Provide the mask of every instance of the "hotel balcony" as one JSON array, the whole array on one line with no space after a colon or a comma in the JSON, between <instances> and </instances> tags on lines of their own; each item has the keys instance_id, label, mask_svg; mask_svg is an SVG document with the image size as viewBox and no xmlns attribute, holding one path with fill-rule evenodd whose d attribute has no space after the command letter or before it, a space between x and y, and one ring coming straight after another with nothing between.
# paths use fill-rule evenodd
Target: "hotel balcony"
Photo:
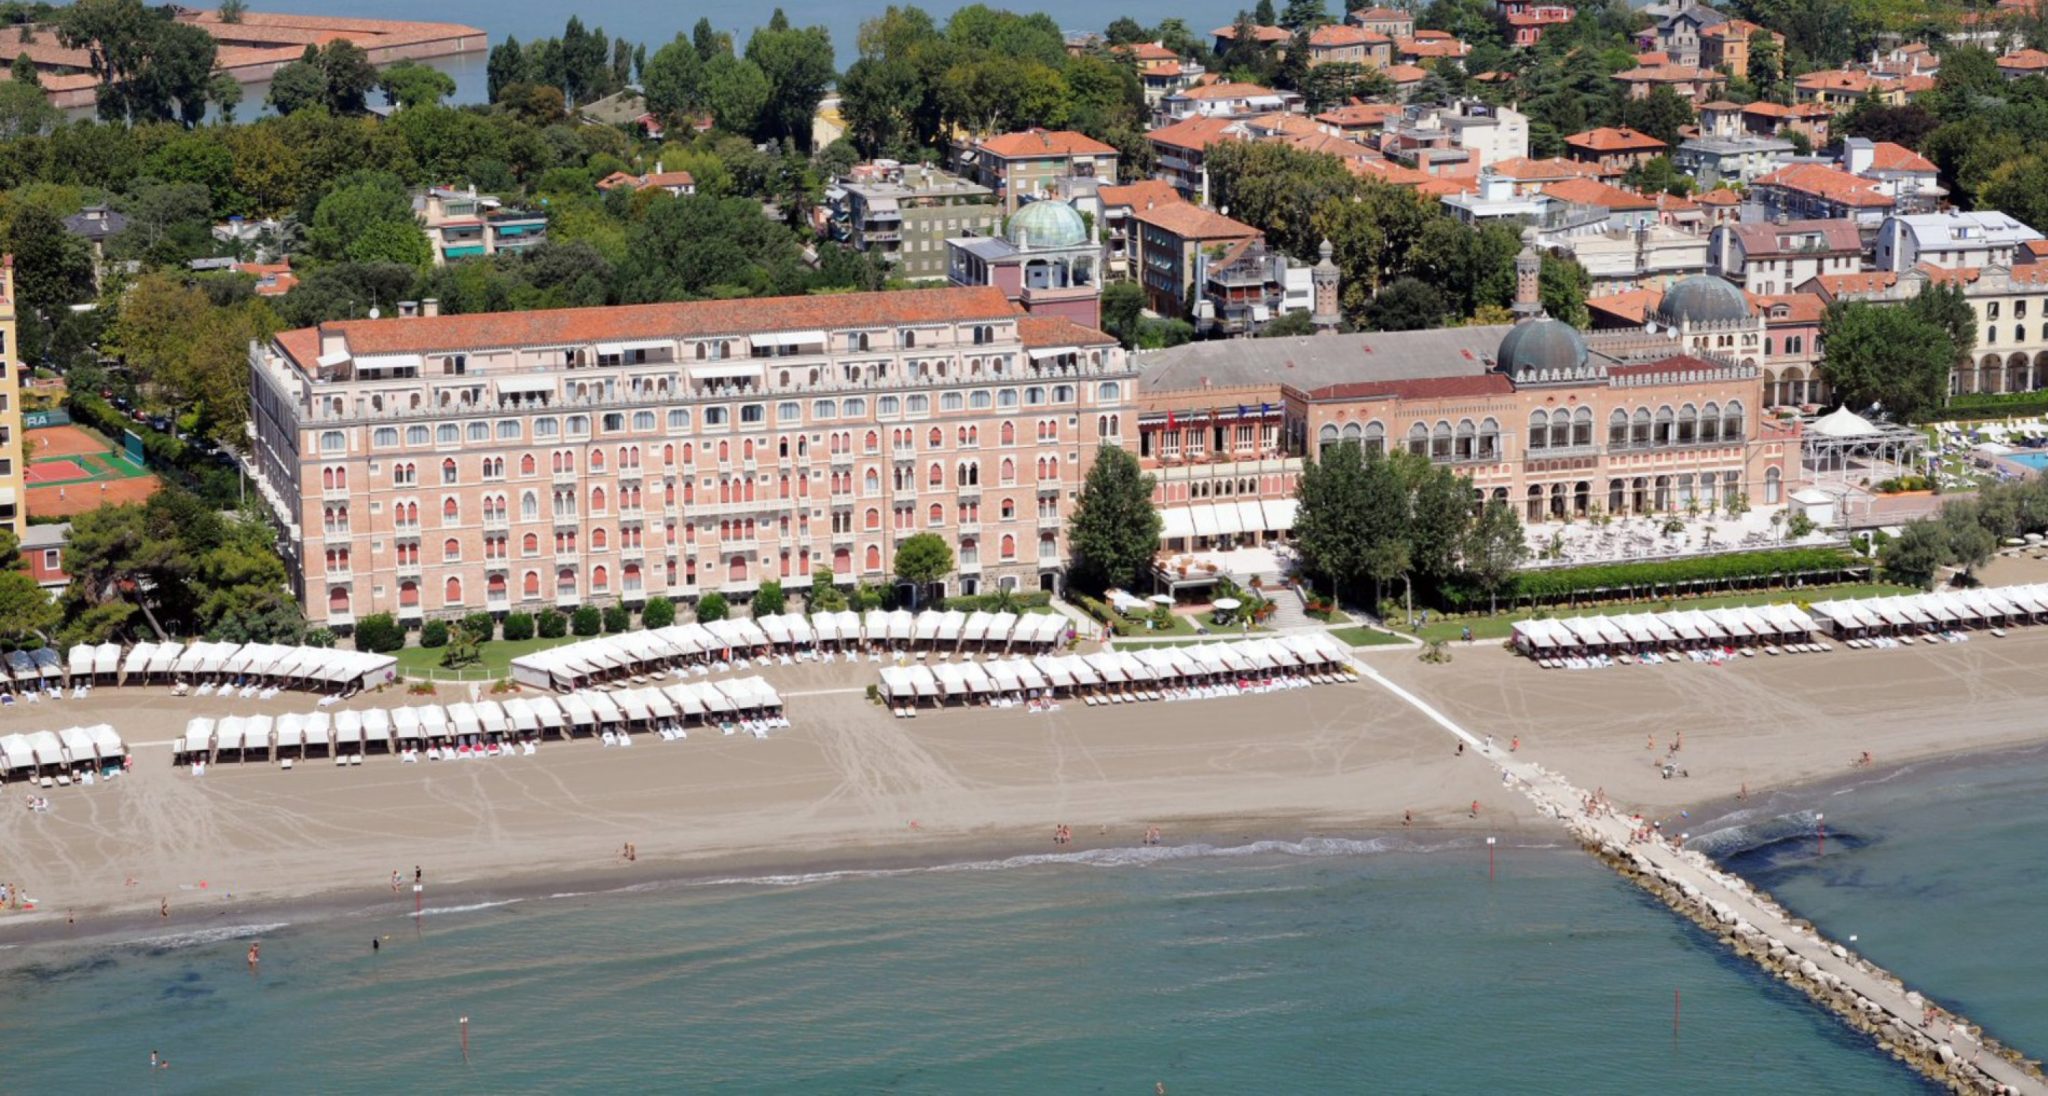
<instances>
[{"instance_id":1,"label":"hotel balcony","mask_svg":"<svg viewBox=\"0 0 2048 1096\"><path fill-rule=\"evenodd\" d=\"M980 534L981 528L979 521L961 521L957 527L957 535L962 536L974 536Z\"/></svg>"},{"instance_id":2,"label":"hotel balcony","mask_svg":"<svg viewBox=\"0 0 2048 1096\"><path fill-rule=\"evenodd\" d=\"M422 565L417 561L399 561L395 567L396 574L402 579L406 578L419 579L423 572Z\"/></svg>"},{"instance_id":3,"label":"hotel balcony","mask_svg":"<svg viewBox=\"0 0 2048 1096\"><path fill-rule=\"evenodd\" d=\"M423 611L421 606L416 602L412 604L401 604L396 612L399 620L417 620L422 618Z\"/></svg>"},{"instance_id":4,"label":"hotel balcony","mask_svg":"<svg viewBox=\"0 0 2048 1096\"><path fill-rule=\"evenodd\" d=\"M508 595L502 592L487 594L486 608L491 611L504 611L510 608Z\"/></svg>"}]
</instances>

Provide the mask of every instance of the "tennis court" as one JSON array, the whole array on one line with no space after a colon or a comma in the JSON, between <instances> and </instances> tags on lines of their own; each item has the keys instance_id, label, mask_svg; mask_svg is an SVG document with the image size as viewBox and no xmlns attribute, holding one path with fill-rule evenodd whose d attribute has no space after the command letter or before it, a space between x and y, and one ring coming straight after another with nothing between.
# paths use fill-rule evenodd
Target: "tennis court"
<instances>
[{"instance_id":1,"label":"tennis court","mask_svg":"<svg viewBox=\"0 0 2048 1096\"><path fill-rule=\"evenodd\" d=\"M122 448L95 432L74 424L33 429L24 433L29 513L35 515L68 516L105 505L135 502L148 498L162 483Z\"/></svg>"}]
</instances>

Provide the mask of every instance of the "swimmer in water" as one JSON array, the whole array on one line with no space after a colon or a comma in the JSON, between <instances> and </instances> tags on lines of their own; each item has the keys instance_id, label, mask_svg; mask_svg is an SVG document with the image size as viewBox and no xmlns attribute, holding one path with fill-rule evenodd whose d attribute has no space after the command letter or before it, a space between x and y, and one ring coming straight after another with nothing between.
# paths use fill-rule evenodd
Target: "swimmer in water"
<instances>
[{"instance_id":1,"label":"swimmer in water","mask_svg":"<svg viewBox=\"0 0 2048 1096\"><path fill-rule=\"evenodd\" d=\"M260 962L260 943L252 943L247 954L247 964L253 968L257 966Z\"/></svg>"}]
</instances>

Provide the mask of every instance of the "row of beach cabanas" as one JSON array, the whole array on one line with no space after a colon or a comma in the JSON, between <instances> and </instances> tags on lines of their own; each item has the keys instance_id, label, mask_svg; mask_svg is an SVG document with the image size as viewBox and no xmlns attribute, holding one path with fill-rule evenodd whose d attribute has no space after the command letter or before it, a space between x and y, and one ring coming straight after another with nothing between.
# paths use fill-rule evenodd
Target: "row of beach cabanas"
<instances>
[{"instance_id":1,"label":"row of beach cabanas","mask_svg":"<svg viewBox=\"0 0 2048 1096\"><path fill-rule=\"evenodd\" d=\"M924 649L969 654L1035 653L1064 641L1069 623L1059 615L947 611L912 612L877 610L862 615L853 611L821 612L808 617L795 613L677 625L597 637L521 656L511 661L511 675L519 684L565 692L609 681L681 667L726 664L780 654L832 651Z\"/></svg>"},{"instance_id":2,"label":"row of beach cabanas","mask_svg":"<svg viewBox=\"0 0 2048 1096\"><path fill-rule=\"evenodd\" d=\"M102 776L121 771L127 758L127 748L110 724L68 727L57 731L41 731L0 735L0 779L37 782L46 787L84 781L86 772L94 772Z\"/></svg>"},{"instance_id":3,"label":"row of beach cabanas","mask_svg":"<svg viewBox=\"0 0 2048 1096\"><path fill-rule=\"evenodd\" d=\"M1776 604L1699 610L1524 620L1513 625L1513 643L1518 652L1538 660L1591 654L1630 653L1668 649L1682 650L1806 643L1817 629L1816 620L1792 604Z\"/></svg>"},{"instance_id":4,"label":"row of beach cabanas","mask_svg":"<svg viewBox=\"0 0 2048 1096\"><path fill-rule=\"evenodd\" d=\"M1840 638L1857 638L1950 631L1973 627L2001 629L2005 626L2038 623L2048 619L2048 585L2032 584L1829 601L1812 605L1812 614L1821 625Z\"/></svg>"},{"instance_id":5,"label":"row of beach cabanas","mask_svg":"<svg viewBox=\"0 0 2048 1096\"><path fill-rule=\"evenodd\" d=\"M281 761L333 756L337 764L353 764L370 751L399 754L421 747L489 746L538 739L550 733L561 738L643 730L654 731L781 717L783 703L778 693L760 676L621 690L455 703L265 716L190 719L173 761L206 763L220 759Z\"/></svg>"},{"instance_id":6,"label":"row of beach cabanas","mask_svg":"<svg viewBox=\"0 0 2048 1096\"><path fill-rule=\"evenodd\" d=\"M257 683L349 692L394 681L397 659L389 655L318 647L255 643L167 641L138 643L127 650L116 671L109 649L113 644L71 649L70 658L74 683L90 657L90 680L103 683L136 684L206 681Z\"/></svg>"},{"instance_id":7,"label":"row of beach cabanas","mask_svg":"<svg viewBox=\"0 0 2048 1096\"><path fill-rule=\"evenodd\" d=\"M1092 702L1163 698L1190 689L1216 687L1239 688L1283 678L1312 681L1348 679L1349 648L1322 632L1181 646L1136 646L1084 655L1043 654L1030 657L882 667L879 693L900 714L921 704L1024 701L1053 697L1079 696Z\"/></svg>"}]
</instances>

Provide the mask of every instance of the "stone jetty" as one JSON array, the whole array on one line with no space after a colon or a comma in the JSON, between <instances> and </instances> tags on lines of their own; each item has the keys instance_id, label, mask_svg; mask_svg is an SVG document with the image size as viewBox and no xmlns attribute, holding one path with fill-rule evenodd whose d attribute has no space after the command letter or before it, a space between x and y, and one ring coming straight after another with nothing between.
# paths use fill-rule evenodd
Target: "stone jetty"
<instances>
[{"instance_id":1,"label":"stone jetty","mask_svg":"<svg viewBox=\"0 0 2048 1096\"><path fill-rule=\"evenodd\" d=\"M1643 835L1638 822L1612 812L1557 773L1494 749L1416 696L1354 659L1361 678L1388 690L1494 763L1544 814L1557 820L1590 852L1776 978L1796 988L1875 1040L1877 1047L1954 1092L2048 1096L2048 1082L2037 1063L1996 1042L1962 1016L1934 1007L1892 974L1815 931L1812 926L1739 877L1719 869L1704 854L1679 847L1658 834Z\"/></svg>"}]
</instances>

